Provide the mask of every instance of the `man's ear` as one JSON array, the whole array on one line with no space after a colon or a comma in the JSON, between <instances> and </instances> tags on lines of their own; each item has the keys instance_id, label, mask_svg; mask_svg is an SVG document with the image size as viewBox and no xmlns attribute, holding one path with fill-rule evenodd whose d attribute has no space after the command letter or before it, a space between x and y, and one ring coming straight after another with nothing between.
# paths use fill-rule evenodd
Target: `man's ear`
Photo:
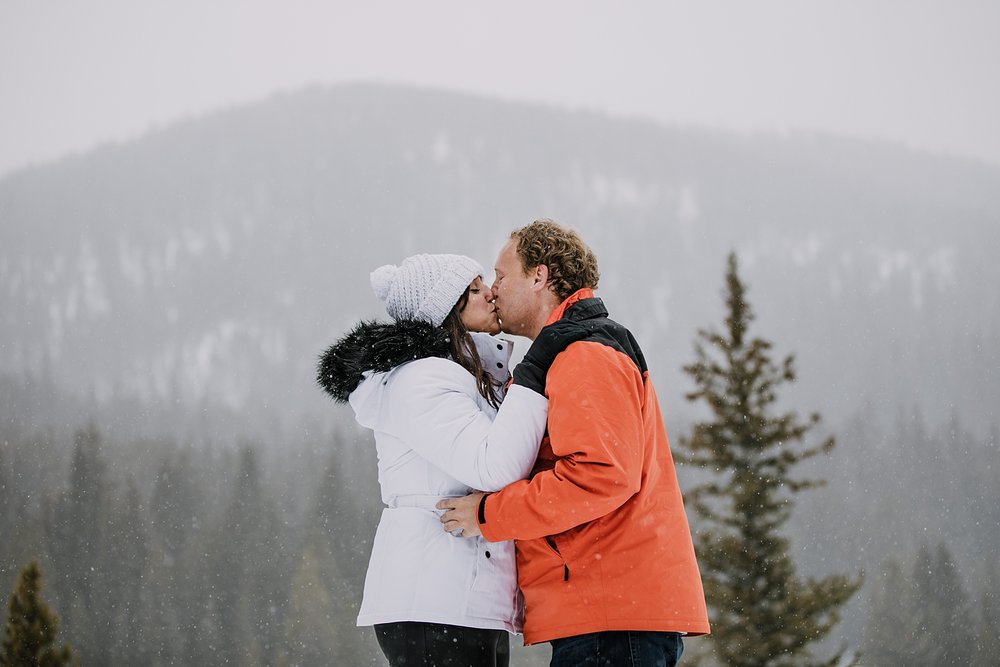
<instances>
[{"instance_id":1,"label":"man's ear","mask_svg":"<svg viewBox=\"0 0 1000 667\"><path fill-rule=\"evenodd\" d=\"M549 273L547 265L542 264L534 268L532 289L537 290L545 289L547 287L549 279Z\"/></svg>"}]
</instances>

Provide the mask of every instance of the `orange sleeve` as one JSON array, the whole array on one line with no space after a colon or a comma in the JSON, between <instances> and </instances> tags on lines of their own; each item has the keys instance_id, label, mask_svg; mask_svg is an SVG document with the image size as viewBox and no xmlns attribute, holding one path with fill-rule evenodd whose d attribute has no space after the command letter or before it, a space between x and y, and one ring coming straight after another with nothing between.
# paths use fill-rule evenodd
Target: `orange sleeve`
<instances>
[{"instance_id":1,"label":"orange sleeve","mask_svg":"<svg viewBox=\"0 0 1000 667\"><path fill-rule=\"evenodd\" d=\"M515 482L486 499L482 515L485 521L480 527L486 540L531 539L557 534L605 515L621 506L640 489L643 451L642 402L644 393L641 372L626 355L602 343L582 341L571 345L557 357L548 374L546 392L549 399L548 429L551 449L557 458L553 468L536 474L532 479Z\"/></svg>"}]
</instances>

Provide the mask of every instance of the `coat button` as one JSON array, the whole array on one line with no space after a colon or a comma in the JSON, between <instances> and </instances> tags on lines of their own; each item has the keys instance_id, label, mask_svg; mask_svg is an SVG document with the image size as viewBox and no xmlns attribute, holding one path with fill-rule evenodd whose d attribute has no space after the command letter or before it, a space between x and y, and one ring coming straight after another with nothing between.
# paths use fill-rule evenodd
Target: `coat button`
<instances>
[{"instance_id":1,"label":"coat button","mask_svg":"<svg viewBox=\"0 0 1000 667\"><path fill-rule=\"evenodd\" d=\"M501 362L497 362L497 367L502 369L503 368L503 364Z\"/></svg>"},{"instance_id":2,"label":"coat button","mask_svg":"<svg viewBox=\"0 0 1000 667\"><path fill-rule=\"evenodd\" d=\"M497 344L497 349L502 351L503 349L503 345L501 344Z\"/></svg>"},{"instance_id":3,"label":"coat button","mask_svg":"<svg viewBox=\"0 0 1000 667\"><path fill-rule=\"evenodd\" d=\"M491 553L487 550L485 553L486 558L490 558L491 557Z\"/></svg>"}]
</instances>

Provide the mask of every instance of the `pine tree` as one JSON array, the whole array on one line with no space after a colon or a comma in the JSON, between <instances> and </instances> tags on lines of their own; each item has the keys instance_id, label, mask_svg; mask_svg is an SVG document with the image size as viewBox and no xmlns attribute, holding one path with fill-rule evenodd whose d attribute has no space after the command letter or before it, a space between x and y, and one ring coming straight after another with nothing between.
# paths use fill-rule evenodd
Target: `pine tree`
<instances>
[{"instance_id":1,"label":"pine tree","mask_svg":"<svg viewBox=\"0 0 1000 667\"><path fill-rule=\"evenodd\" d=\"M274 507L264 490L254 449L248 446L241 451L238 477L235 489L216 536L216 543L213 549L213 584L218 626L221 642L220 650L225 659L241 664L272 663L270 653L278 650L277 642L284 628L282 622L290 570L283 546L281 528Z\"/></svg>"},{"instance_id":2,"label":"pine tree","mask_svg":"<svg viewBox=\"0 0 1000 667\"><path fill-rule=\"evenodd\" d=\"M919 607L913 587L904 574L901 565L894 559L889 559L883 566L881 576L872 595L865 631L863 653L865 662L874 665L898 665L909 664L914 648L914 640L917 635L918 615Z\"/></svg>"},{"instance_id":3,"label":"pine tree","mask_svg":"<svg viewBox=\"0 0 1000 667\"><path fill-rule=\"evenodd\" d=\"M67 644L58 649L52 646L58 633L58 618L41 599L40 594L43 585L41 572L37 562L32 561L22 572L9 602L7 619L3 641L0 645L0 667L54 667L76 664L77 660L71 648Z\"/></svg>"},{"instance_id":4,"label":"pine tree","mask_svg":"<svg viewBox=\"0 0 1000 667\"><path fill-rule=\"evenodd\" d=\"M205 567L204 549L198 549L203 534L202 521L207 512L198 481L198 466L192 462L190 448L164 455L158 470L150 501L150 574L144 590L155 603L150 605L146 634L147 640L159 659L166 664L189 664L205 660L199 652L206 644L199 628L205 614L205 604L198 592L205 588L203 578Z\"/></svg>"},{"instance_id":5,"label":"pine tree","mask_svg":"<svg viewBox=\"0 0 1000 667\"><path fill-rule=\"evenodd\" d=\"M153 534L159 547L163 552L164 561L172 568L181 556L189 538L197 532L198 526L196 519L202 504L201 491L196 482L196 471L190 460L190 450L184 449L163 458L156 475L150 505L150 515Z\"/></svg>"},{"instance_id":6,"label":"pine tree","mask_svg":"<svg viewBox=\"0 0 1000 667\"><path fill-rule=\"evenodd\" d=\"M57 571L52 583L56 598L62 604L68 638L86 662L104 664L110 661L106 629L110 616L105 593L108 575L105 558L110 505L108 495L110 484L106 461L102 452L104 442L95 424L91 423L75 433L69 486L48 509L45 524L48 552Z\"/></svg>"},{"instance_id":7,"label":"pine tree","mask_svg":"<svg viewBox=\"0 0 1000 667\"><path fill-rule=\"evenodd\" d=\"M972 660L975 641L966 593L950 552L944 543L940 543L934 553L925 545L920 548L914 567L913 578L915 585L917 630L914 638L912 654L907 663L917 667L947 664L968 665Z\"/></svg>"},{"instance_id":8,"label":"pine tree","mask_svg":"<svg viewBox=\"0 0 1000 667\"><path fill-rule=\"evenodd\" d=\"M933 552L926 544L921 546L913 563L910 576L905 579L898 563L893 560L889 561L880 589L874 593L867 623L864 650L865 663L877 665L905 665L915 667L928 667L940 665L996 665L997 629L987 598L983 597L983 612L977 629L974 624L966 592L950 552L943 542Z\"/></svg>"},{"instance_id":9,"label":"pine tree","mask_svg":"<svg viewBox=\"0 0 1000 667\"><path fill-rule=\"evenodd\" d=\"M331 588L334 582L325 574L323 559L308 545L303 551L300 562L292 581L289 597L289 607L285 622L285 642L292 664L334 664L346 662L349 645L359 632L340 612L341 601L337 600Z\"/></svg>"},{"instance_id":10,"label":"pine tree","mask_svg":"<svg viewBox=\"0 0 1000 667\"><path fill-rule=\"evenodd\" d=\"M735 253L728 256L725 297L727 311L724 333L700 329L695 347L696 362L684 368L697 386L687 399L703 403L711 412L711 420L695 424L689 438L681 438L677 459L683 464L698 467L699 482L686 495L697 517L696 546L713 624L712 647L718 661L732 667L775 665L838 665L844 650L828 660L812 663L810 645L826 637L839 620L841 606L860 588L862 578L836 575L817 580L797 576L788 540L779 532L793 510L792 494L820 485L821 481L795 480L789 474L793 465L834 447L833 437L812 448L801 443L821 419L817 413L803 421L796 412L775 413L778 387L795 379L792 355L777 364L770 358L771 342L749 337L748 328L754 317L739 275Z\"/></svg>"},{"instance_id":11,"label":"pine tree","mask_svg":"<svg viewBox=\"0 0 1000 667\"><path fill-rule=\"evenodd\" d=\"M971 667L985 667L995 665L996 657L1000 655L1000 570L998 566L1000 562L995 552L992 557L988 559L984 566L984 573L979 579L980 594L976 624L974 657Z\"/></svg>"},{"instance_id":12,"label":"pine tree","mask_svg":"<svg viewBox=\"0 0 1000 667\"><path fill-rule=\"evenodd\" d=\"M129 478L123 498L119 498L111 517L106 568L108 572L106 591L111 622L106 625L114 663L131 665L148 664L149 660L145 631L145 624L148 619L147 604L143 594L149 564L146 527L142 513L142 502L135 480Z\"/></svg>"},{"instance_id":13,"label":"pine tree","mask_svg":"<svg viewBox=\"0 0 1000 667\"><path fill-rule=\"evenodd\" d=\"M1000 611L996 602L996 595L990 591L986 591L980 601L980 610L976 633L976 642L972 667L989 667L995 665L997 658L1000 654Z\"/></svg>"},{"instance_id":14,"label":"pine tree","mask_svg":"<svg viewBox=\"0 0 1000 667\"><path fill-rule=\"evenodd\" d=\"M380 659L368 635L355 627L377 518L371 508L381 508L381 503L372 498L361 498L364 477L362 473L347 474L339 441L331 446L335 453L329 460L308 514L301 558L292 583L289 614L286 620L286 638L294 664L372 664Z\"/></svg>"},{"instance_id":15,"label":"pine tree","mask_svg":"<svg viewBox=\"0 0 1000 667\"><path fill-rule=\"evenodd\" d=\"M7 441L0 448L0 555L5 555L7 551L6 546L3 540L8 539L12 532L15 524L13 509L15 496L12 484L8 480L7 466L5 458Z\"/></svg>"}]
</instances>

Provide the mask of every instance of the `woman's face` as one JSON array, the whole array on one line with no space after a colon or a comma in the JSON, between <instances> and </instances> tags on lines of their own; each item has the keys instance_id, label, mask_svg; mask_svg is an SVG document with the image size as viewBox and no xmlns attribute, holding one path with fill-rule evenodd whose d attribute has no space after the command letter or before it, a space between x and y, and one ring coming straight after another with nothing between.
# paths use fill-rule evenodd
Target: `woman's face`
<instances>
[{"instance_id":1,"label":"woman's face","mask_svg":"<svg viewBox=\"0 0 1000 667\"><path fill-rule=\"evenodd\" d=\"M479 276L469 286L469 297L465 306L460 312L461 319L467 330L495 334L500 332L500 325L492 302L494 297L491 289L483 281Z\"/></svg>"}]
</instances>

